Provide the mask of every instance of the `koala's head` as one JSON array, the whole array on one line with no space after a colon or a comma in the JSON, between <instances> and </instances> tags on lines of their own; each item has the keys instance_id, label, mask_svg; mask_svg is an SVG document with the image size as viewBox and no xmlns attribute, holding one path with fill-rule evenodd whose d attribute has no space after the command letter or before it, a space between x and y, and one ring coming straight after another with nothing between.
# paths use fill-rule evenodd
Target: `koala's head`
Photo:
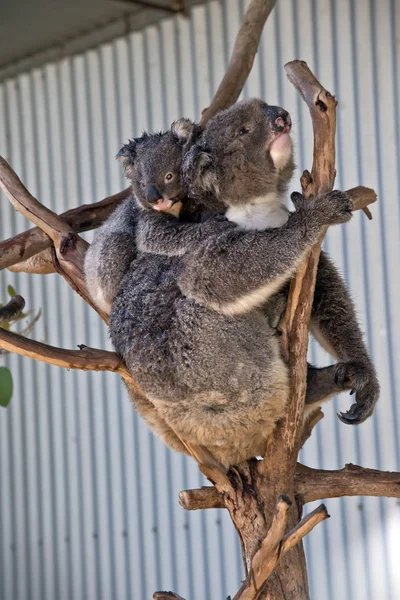
<instances>
[{"instance_id":1,"label":"koala's head","mask_svg":"<svg viewBox=\"0 0 400 600\"><path fill-rule=\"evenodd\" d=\"M166 132L151 134L145 133L139 138L133 139L123 146L117 156L123 163L126 176L131 183L133 193L140 206L144 208L151 208L161 211L168 211L177 203L182 201L186 195L181 176L182 161L184 154L203 129L186 119L181 119L172 124L171 129Z\"/></svg>"},{"instance_id":2,"label":"koala's head","mask_svg":"<svg viewBox=\"0 0 400 600\"><path fill-rule=\"evenodd\" d=\"M202 135L185 156L183 164L183 179L190 197L203 199L215 197L226 205L232 206L246 204L253 200L275 192L280 194L285 191L293 173L294 167L290 135L291 121L289 113L280 107L270 106L258 98L239 102L228 109L220 112L208 122Z\"/></svg>"}]
</instances>

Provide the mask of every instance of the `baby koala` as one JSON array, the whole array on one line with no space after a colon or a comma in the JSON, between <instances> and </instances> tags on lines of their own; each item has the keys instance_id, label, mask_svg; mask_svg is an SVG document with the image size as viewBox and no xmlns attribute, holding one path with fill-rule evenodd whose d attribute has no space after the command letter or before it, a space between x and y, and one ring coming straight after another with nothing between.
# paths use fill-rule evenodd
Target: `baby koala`
<instances>
[{"instance_id":1,"label":"baby koala","mask_svg":"<svg viewBox=\"0 0 400 600\"><path fill-rule=\"evenodd\" d=\"M117 156L123 163L126 175L132 186L132 197L123 202L97 231L93 241L86 254L84 268L88 290L96 305L104 312L108 314L123 277L137 255L136 236L140 214L150 210L154 216L162 212L178 215L186 194L181 178L182 159L189 146L201 132L201 128L187 120L182 119L172 125L168 132L151 134L145 133L140 137L133 139L123 146Z\"/></svg>"}]
</instances>

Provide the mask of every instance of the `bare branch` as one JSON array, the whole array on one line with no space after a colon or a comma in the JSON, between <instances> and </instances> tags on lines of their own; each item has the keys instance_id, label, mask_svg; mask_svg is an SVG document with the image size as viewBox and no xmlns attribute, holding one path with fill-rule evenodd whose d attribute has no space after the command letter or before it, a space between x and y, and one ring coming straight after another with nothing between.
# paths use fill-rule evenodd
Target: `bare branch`
<instances>
[{"instance_id":1,"label":"bare branch","mask_svg":"<svg viewBox=\"0 0 400 600\"><path fill-rule=\"evenodd\" d=\"M369 209L368 210L368 205L376 202L377 198L376 192L372 189L364 186L358 186L347 191L354 203L354 210L362 209L369 219L372 220L372 215Z\"/></svg>"},{"instance_id":2,"label":"bare branch","mask_svg":"<svg viewBox=\"0 0 400 600\"><path fill-rule=\"evenodd\" d=\"M3 322L9 322L18 318L21 314L25 306L25 301L23 297L19 295L14 295L11 299L6 305L0 308L0 324Z\"/></svg>"},{"instance_id":3,"label":"bare branch","mask_svg":"<svg viewBox=\"0 0 400 600\"><path fill-rule=\"evenodd\" d=\"M306 503L322 499L346 496L366 496L389 497L400 498L400 472L387 472L364 468L356 465L348 464L343 469L330 471L324 470L309 469L304 473L296 473L295 478L295 486L296 494L300 495L303 502Z\"/></svg>"},{"instance_id":4,"label":"bare branch","mask_svg":"<svg viewBox=\"0 0 400 600\"><path fill-rule=\"evenodd\" d=\"M115 209L118 205L131 195L131 189L128 188L99 202L80 206L62 213L59 217L64 221L77 233L94 229L101 225L104 221ZM35 227L0 243L0 270L24 261L50 247L53 243L46 234L39 228ZM30 272L55 272L54 266L49 267L53 271L40 271L39 265L37 271L28 268L19 270ZM47 257L47 264L51 259L49 253L45 253Z\"/></svg>"},{"instance_id":5,"label":"bare branch","mask_svg":"<svg viewBox=\"0 0 400 600\"><path fill-rule=\"evenodd\" d=\"M84 257L88 244L73 231L71 227L58 216L35 199L28 191L4 158L0 157L0 186L16 209L43 230L51 239L55 248L53 255L53 263L56 269L66 280L69 284L87 303L93 307L107 323L109 317L97 308L88 294L83 274L83 265Z\"/></svg>"},{"instance_id":6,"label":"bare branch","mask_svg":"<svg viewBox=\"0 0 400 600\"><path fill-rule=\"evenodd\" d=\"M236 38L232 54L226 72L210 105L202 111L200 124L204 124L220 110L227 108L236 102L252 68L255 56L257 52L264 25L270 13L275 5L276 0L252 0L246 12L242 23Z\"/></svg>"},{"instance_id":7,"label":"bare branch","mask_svg":"<svg viewBox=\"0 0 400 600\"><path fill-rule=\"evenodd\" d=\"M287 496L281 495L278 502L271 526L259 549L255 554L252 561L251 571L246 580L234 598L234 600L257 600L262 592L264 586L276 567L281 557L291 548L299 542L306 535L320 522L328 518L329 516L324 505L322 505L309 514L284 536L288 516L288 512L291 502Z\"/></svg>"},{"instance_id":8,"label":"bare branch","mask_svg":"<svg viewBox=\"0 0 400 600\"><path fill-rule=\"evenodd\" d=\"M116 353L82 346L79 351L67 350L52 346L27 338L15 333L0 328L0 347L10 352L14 352L50 364L69 369L73 369L117 372L126 379L130 377L122 360Z\"/></svg>"},{"instance_id":9,"label":"bare branch","mask_svg":"<svg viewBox=\"0 0 400 600\"><path fill-rule=\"evenodd\" d=\"M51 238L56 245L60 245L64 237L71 233L71 227L53 212L38 202L28 191L4 158L0 156L0 186L15 208L24 216L39 227L45 233Z\"/></svg>"},{"instance_id":10,"label":"bare branch","mask_svg":"<svg viewBox=\"0 0 400 600\"><path fill-rule=\"evenodd\" d=\"M317 508L301 520L300 523L285 535L282 541L281 550L281 555L283 555L291 548L295 545L313 529L317 524L330 517L324 504L322 504Z\"/></svg>"},{"instance_id":11,"label":"bare branch","mask_svg":"<svg viewBox=\"0 0 400 600\"><path fill-rule=\"evenodd\" d=\"M214 508L225 508L225 504L221 496L218 492L215 487L203 487L201 488L181 491L178 496L180 505L187 510L194 510Z\"/></svg>"}]
</instances>

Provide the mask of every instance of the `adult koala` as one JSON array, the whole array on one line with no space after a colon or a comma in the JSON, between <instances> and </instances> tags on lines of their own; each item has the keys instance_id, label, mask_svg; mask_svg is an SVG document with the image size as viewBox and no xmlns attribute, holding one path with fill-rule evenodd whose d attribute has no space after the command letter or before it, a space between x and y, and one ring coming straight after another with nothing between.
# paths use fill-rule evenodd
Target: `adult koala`
<instances>
[{"instance_id":1,"label":"adult koala","mask_svg":"<svg viewBox=\"0 0 400 600\"><path fill-rule=\"evenodd\" d=\"M239 225L218 218L215 231L166 216L162 235L152 225L152 216L138 236L140 248L152 253L137 259L122 281L111 311L110 332L114 346L123 357L131 373L155 409L154 416L166 426L162 430L147 417L148 422L169 445L182 450L176 434L187 443L205 445L226 467L264 453L267 439L277 420L284 414L288 395L288 370L280 355L279 343L271 324L271 310L276 311L276 295L285 297L288 280L320 233L322 226L347 222L351 216L352 202L346 194L335 192L304 202L300 194L295 195L296 210L292 215L281 206L282 197L293 171L289 114L279 108L269 106L258 99L239 103L213 118L185 158L183 172L189 191L201 211L219 203L227 208L227 217ZM324 369L311 369L309 375L310 389L307 402L319 402L332 393L351 388L357 390L356 403L340 418L348 423L359 423L370 415L380 393L374 369L362 339L352 303L341 279L326 256L322 255L319 267L311 328L341 363Z\"/></svg>"}]
</instances>

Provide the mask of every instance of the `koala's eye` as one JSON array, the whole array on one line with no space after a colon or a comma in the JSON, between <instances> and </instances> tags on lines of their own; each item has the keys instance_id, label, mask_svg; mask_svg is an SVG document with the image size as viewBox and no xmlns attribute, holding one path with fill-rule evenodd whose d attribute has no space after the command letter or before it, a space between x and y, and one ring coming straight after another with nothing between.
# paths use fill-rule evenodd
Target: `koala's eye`
<instances>
[{"instance_id":1,"label":"koala's eye","mask_svg":"<svg viewBox=\"0 0 400 600\"><path fill-rule=\"evenodd\" d=\"M164 179L165 179L166 182L168 182L172 181L173 177L174 177L173 173L170 172L166 174Z\"/></svg>"},{"instance_id":2,"label":"koala's eye","mask_svg":"<svg viewBox=\"0 0 400 600\"><path fill-rule=\"evenodd\" d=\"M140 187L144 189L146 187L146 183L142 181L139 182Z\"/></svg>"},{"instance_id":3,"label":"koala's eye","mask_svg":"<svg viewBox=\"0 0 400 600\"><path fill-rule=\"evenodd\" d=\"M239 131L239 135L242 136L248 133L249 133L250 130L248 128L244 127L242 127Z\"/></svg>"}]
</instances>

